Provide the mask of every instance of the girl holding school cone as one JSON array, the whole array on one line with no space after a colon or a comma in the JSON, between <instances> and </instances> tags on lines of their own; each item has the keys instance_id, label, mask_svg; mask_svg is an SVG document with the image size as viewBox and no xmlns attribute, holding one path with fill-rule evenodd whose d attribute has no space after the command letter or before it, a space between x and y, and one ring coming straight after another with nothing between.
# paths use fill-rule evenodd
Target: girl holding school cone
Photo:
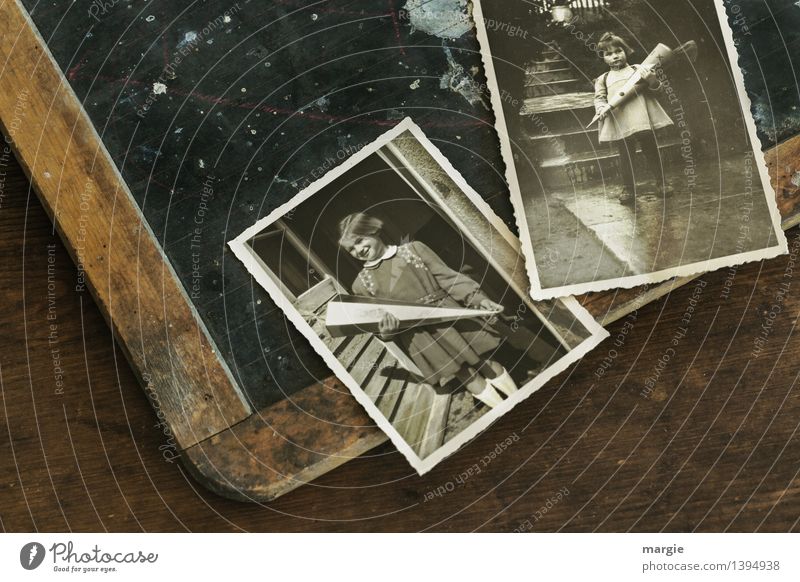
<instances>
[{"instance_id":1,"label":"girl holding school cone","mask_svg":"<svg viewBox=\"0 0 800 582\"><path fill-rule=\"evenodd\" d=\"M634 160L638 145L645 157L648 169L654 178L658 194L664 194L660 155L655 136L656 130L673 125L673 122L656 98L655 93L661 89L661 83L652 68L646 65L632 65L627 61L634 51L623 38L607 31L598 42L598 52L610 70L595 80L595 106L600 125L598 137L600 143L614 143L617 149L623 185L620 201L631 204L636 187L634 175ZM609 103L609 95L617 95L635 75L640 75L642 88L626 100L613 108Z\"/></svg>"},{"instance_id":2,"label":"girl holding school cone","mask_svg":"<svg viewBox=\"0 0 800 582\"><path fill-rule=\"evenodd\" d=\"M354 213L339 222L340 246L364 265L352 286L355 295L444 307L471 307L500 312L504 306L492 301L483 294L477 282L447 266L437 254L424 244L417 241L399 245L387 245L382 235L383 221L364 213ZM444 324L420 325L401 331L398 319L386 312L378 326L381 339L396 341L423 374L423 381L430 384L444 384L455 377L477 399L492 408L504 401L500 393L510 397L518 388L506 369L491 357L501 343L497 333L485 319L464 319Z\"/></svg>"}]
</instances>

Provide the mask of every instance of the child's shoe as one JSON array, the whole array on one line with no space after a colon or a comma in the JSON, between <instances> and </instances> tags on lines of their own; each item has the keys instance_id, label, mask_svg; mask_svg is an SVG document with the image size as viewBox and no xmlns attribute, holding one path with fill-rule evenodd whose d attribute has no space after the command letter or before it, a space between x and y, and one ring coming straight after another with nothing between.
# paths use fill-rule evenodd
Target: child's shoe
<instances>
[{"instance_id":1,"label":"child's shoe","mask_svg":"<svg viewBox=\"0 0 800 582\"><path fill-rule=\"evenodd\" d=\"M487 381L483 390L479 393L472 393L473 397L480 401L489 407L494 408L503 402L502 397L497 392L492 384Z\"/></svg>"},{"instance_id":2,"label":"child's shoe","mask_svg":"<svg viewBox=\"0 0 800 582\"><path fill-rule=\"evenodd\" d=\"M656 182L656 194L661 197L666 196L664 195L672 194L674 190L668 183Z\"/></svg>"},{"instance_id":3,"label":"child's shoe","mask_svg":"<svg viewBox=\"0 0 800 582\"><path fill-rule=\"evenodd\" d=\"M506 369L504 367L502 373L495 378L491 379L487 379L487 383L491 384L495 389L509 397L518 391L518 387Z\"/></svg>"},{"instance_id":4,"label":"child's shoe","mask_svg":"<svg viewBox=\"0 0 800 582\"><path fill-rule=\"evenodd\" d=\"M633 204L634 200L634 195L630 188L626 187L623 187L618 198L619 202L624 205Z\"/></svg>"}]
</instances>

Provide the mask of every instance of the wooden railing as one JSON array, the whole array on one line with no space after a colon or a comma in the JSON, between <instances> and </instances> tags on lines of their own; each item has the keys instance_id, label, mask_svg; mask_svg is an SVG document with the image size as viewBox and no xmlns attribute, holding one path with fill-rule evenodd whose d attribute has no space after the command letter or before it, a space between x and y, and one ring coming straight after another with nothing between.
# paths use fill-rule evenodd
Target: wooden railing
<instances>
[{"instance_id":1,"label":"wooden railing","mask_svg":"<svg viewBox=\"0 0 800 582\"><path fill-rule=\"evenodd\" d=\"M451 395L438 393L430 384L418 382L413 374L399 362L388 346L371 334L363 334L346 337L331 337L325 325L325 314L327 303L337 295L344 292L343 288L331 278L326 278L298 298L294 305L348 373L360 386L380 411L420 458L424 458L443 444L449 421Z\"/></svg>"},{"instance_id":2,"label":"wooden railing","mask_svg":"<svg viewBox=\"0 0 800 582\"><path fill-rule=\"evenodd\" d=\"M599 11L607 5L607 0L572 0L568 2L561 0L539 0L533 3L537 12L541 14L550 12L553 7L560 5L564 5L568 6L573 10L582 13L592 11Z\"/></svg>"}]
</instances>

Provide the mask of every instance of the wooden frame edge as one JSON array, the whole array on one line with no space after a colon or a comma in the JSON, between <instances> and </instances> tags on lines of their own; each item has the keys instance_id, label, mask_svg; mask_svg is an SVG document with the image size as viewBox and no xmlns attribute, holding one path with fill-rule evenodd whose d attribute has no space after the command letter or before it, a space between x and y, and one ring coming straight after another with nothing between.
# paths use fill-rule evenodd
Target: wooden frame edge
<instances>
[{"instance_id":1,"label":"wooden frame edge","mask_svg":"<svg viewBox=\"0 0 800 582\"><path fill-rule=\"evenodd\" d=\"M4 89L0 93L0 122L20 163L80 271L76 291L90 291L149 396L160 421L167 423L181 449L192 445L249 416L250 409L225 363L220 358L206 329L136 205L126 185L83 108L19 0L0 2L0 79Z\"/></svg>"},{"instance_id":2,"label":"wooden frame edge","mask_svg":"<svg viewBox=\"0 0 800 582\"><path fill-rule=\"evenodd\" d=\"M205 329L130 196L129 191L81 105L19 1L8 0L0 5L0 78L5 84L0 96L0 121L24 170L74 259L80 260L75 246L81 217L69 205L87 194L87 184L116 204L114 221L133 220L128 229L107 229L88 242L86 269L88 286L149 396L160 419L163 414L182 450L184 466L201 484L227 498L251 501L270 501L388 440L346 391L333 377L252 415L229 371L220 360ZM145 258L161 265L161 279L145 281L157 317L145 326L115 316L138 305L138 296L131 293L143 280L130 282L111 260L113 246L132 242L145 246ZM792 183L793 173L786 170L800 158L800 135L764 152L786 229L800 222L798 187ZM582 296L585 305L605 326L695 278L689 277L666 282L643 292L639 289ZM323 407L321 418L331 419L326 442L320 442L318 425L313 439L298 420L307 417L303 411ZM276 447L260 434L271 426L282 427L285 446ZM26 96L25 133L15 132L16 110L22 93ZM172 353L155 367L138 348L148 342L152 352ZM199 377L193 374L186 362L205 371ZM292 455L287 446L305 451L308 456ZM283 456L281 462L267 463L276 453ZM209 401L207 387L214 387ZM175 371L176 358L182 364Z\"/></svg>"},{"instance_id":3,"label":"wooden frame edge","mask_svg":"<svg viewBox=\"0 0 800 582\"><path fill-rule=\"evenodd\" d=\"M800 134L768 149L763 152L782 219L781 227L785 231L800 224L800 187L794 183L795 170L800 164ZM672 279L651 287L638 287L583 295L577 298L605 327L634 311L703 275L700 274Z\"/></svg>"},{"instance_id":4,"label":"wooden frame edge","mask_svg":"<svg viewBox=\"0 0 800 582\"><path fill-rule=\"evenodd\" d=\"M308 482L387 441L388 437L376 427L365 411L355 402L347 388L334 377L330 377L254 414L243 422L184 451L181 456L184 466L193 477L210 490L229 499L252 502L268 502Z\"/></svg>"}]
</instances>

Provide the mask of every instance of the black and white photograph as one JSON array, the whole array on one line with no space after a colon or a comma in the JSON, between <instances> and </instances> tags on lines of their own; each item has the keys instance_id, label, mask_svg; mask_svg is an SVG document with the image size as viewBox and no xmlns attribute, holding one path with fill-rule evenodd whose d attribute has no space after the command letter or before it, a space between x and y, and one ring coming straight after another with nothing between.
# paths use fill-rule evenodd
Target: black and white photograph
<instances>
[{"instance_id":1,"label":"black and white photograph","mask_svg":"<svg viewBox=\"0 0 800 582\"><path fill-rule=\"evenodd\" d=\"M639 0L475 0L474 15L520 236L535 300L647 284L786 254L788 245L780 227L780 217L737 61L737 50L721 4L712 0L671 0L665 3Z\"/></svg>"},{"instance_id":2,"label":"black and white photograph","mask_svg":"<svg viewBox=\"0 0 800 582\"><path fill-rule=\"evenodd\" d=\"M517 240L409 118L398 125L229 243L258 283L262 285L421 475L601 342L607 332L572 298L533 303L529 298L524 263Z\"/></svg>"}]
</instances>

